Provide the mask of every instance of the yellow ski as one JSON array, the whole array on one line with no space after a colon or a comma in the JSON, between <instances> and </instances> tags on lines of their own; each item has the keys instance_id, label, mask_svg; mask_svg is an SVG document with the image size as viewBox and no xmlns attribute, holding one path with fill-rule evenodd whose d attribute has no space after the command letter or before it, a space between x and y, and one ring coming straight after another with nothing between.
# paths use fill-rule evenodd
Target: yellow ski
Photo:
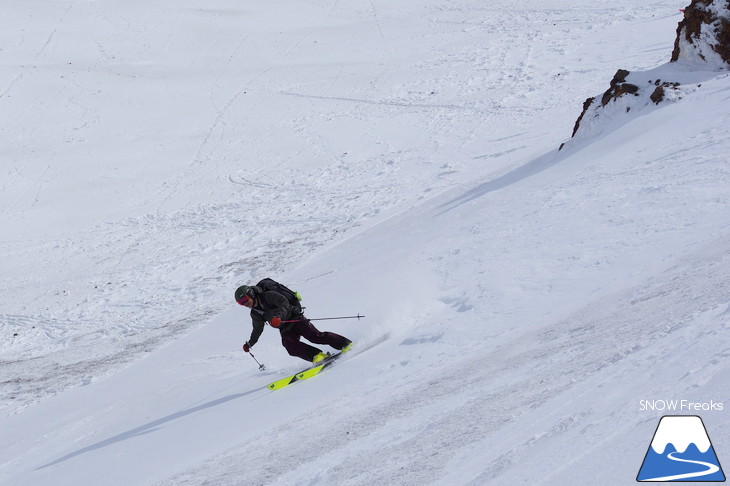
<instances>
[{"instance_id":1,"label":"yellow ski","mask_svg":"<svg viewBox=\"0 0 730 486\"><path fill-rule=\"evenodd\" d=\"M317 375L324 369L330 366L338 358L344 353L350 350L351 346L348 346L340 352L329 357L317 365L301 371L295 374L271 383L266 387L271 390L277 390L285 387L297 381L304 380Z\"/></svg>"}]
</instances>

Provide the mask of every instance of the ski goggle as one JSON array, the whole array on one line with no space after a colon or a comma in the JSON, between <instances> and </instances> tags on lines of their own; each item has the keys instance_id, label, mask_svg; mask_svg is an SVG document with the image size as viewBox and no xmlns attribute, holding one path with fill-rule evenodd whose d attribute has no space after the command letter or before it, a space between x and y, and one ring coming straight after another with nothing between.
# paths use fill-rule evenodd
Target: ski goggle
<instances>
[{"instance_id":1,"label":"ski goggle","mask_svg":"<svg viewBox=\"0 0 730 486\"><path fill-rule=\"evenodd\" d=\"M246 295L243 295L238 301L237 300L238 304L243 306L251 300L252 300L250 296Z\"/></svg>"}]
</instances>

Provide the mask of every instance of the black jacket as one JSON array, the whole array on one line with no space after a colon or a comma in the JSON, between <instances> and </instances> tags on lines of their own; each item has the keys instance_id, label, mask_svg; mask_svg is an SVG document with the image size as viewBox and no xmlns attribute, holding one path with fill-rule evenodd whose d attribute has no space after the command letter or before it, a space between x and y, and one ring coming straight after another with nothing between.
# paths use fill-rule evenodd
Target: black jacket
<instances>
[{"instance_id":1,"label":"black jacket","mask_svg":"<svg viewBox=\"0 0 730 486\"><path fill-rule=\"evenodd\" d=\"M266 322L269 321L275 317L279 317L282 321L303 318L301 306L291 305L285 296L275 291L268 291L256 293L256 304L251 310L251 314L253 328L251 336L248 342L251 347L257 342L263 331ZM293 323L284 323L279 328L280 332L285 332L293 327Z\"/></svg>"}]
</instances>

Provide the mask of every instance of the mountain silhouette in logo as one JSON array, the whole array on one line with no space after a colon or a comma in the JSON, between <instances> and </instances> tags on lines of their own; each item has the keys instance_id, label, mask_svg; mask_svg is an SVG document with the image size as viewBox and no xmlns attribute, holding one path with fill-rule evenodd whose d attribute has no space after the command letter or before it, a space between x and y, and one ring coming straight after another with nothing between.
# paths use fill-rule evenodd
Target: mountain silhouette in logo
<instances>
[{"instance_id":1,"label":"mountain silhouette in logo","mask_svg":"<svg viewBox=\"0 0 730 486\"><path fill-rule=\"evenodd\" d=\"M636 480L660 482L668 481L719 482L725 481L725 477L700 416L666 416L661 419Z\"/></svg>"}]
</instances>

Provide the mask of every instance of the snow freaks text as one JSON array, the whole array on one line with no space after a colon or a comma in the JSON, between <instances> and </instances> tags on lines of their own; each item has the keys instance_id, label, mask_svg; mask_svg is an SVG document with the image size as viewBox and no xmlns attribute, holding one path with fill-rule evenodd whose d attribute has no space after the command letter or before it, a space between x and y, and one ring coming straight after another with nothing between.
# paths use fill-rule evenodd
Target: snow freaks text
<instances>
[{"instance_id":1,"label":"snow freaks text","mask_svg":"<svg viewBox=\"0 0 730 486\"><path fill-rule=\"evenodd\" d=\"M712 400L708 402L700 402L689 400L667 400L663 399L655 400L649 400L643 399L639 401L639 411L659 411L682 412L718 411L723 411L724 407L723 402L716 402Z\"/></svg>"}]
</instances>

